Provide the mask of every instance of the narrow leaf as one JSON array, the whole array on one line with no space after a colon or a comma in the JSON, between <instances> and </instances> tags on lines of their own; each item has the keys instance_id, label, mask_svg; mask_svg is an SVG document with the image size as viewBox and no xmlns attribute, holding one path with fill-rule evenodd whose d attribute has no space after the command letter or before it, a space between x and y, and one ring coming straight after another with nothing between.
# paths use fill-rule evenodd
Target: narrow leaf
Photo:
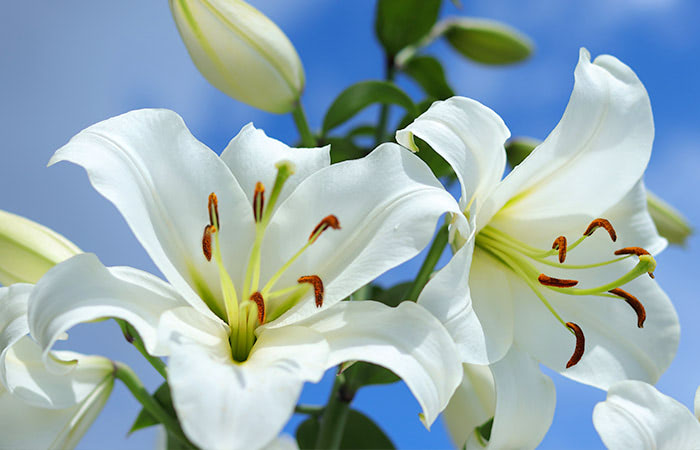
<instances>
[{"instance_id":1,"label":"narrow leaf","mask_svg":"<svg viewBox=\"0 0 700 450\"><path fill-rule=\"evenodd\" d=\"M454 92L447 81L444 70L440 62L436 58L429 56L417 56L410 59L402 69L407 74L416 81L429 96L442 100L453 96Z\"/></svg>"},{"instance_id":2,"label":"narrow leaf","mask_svg":"<svg viewBox=\"0 0 700 450\"><path fill-rule=\"evenodd\" d=\"M442 0L378 0L375 21L375 31L378 38L388 56L393 58L401 49L418 41L429 33L437 19Z\"/></svg>"},{"instance_id":3,"label":"narrow leaf","mask_svg":"<svg viewBox=\"0 0 700 450\"><path fill-rule=\"evenodd\" d=\"M357 410L351 409L348 415L339 449L395 449L394 444L376 423L371 419ZM309 418L300 424L296 432L297 443L302 450L315 448L315 444L319 429L319 421L314 418Z\"/></svg>"},{"instance_id":4,"label":"narrow leaf","mask_svg":"<svg viewBox=\"0 0 700 450\"><path fill-rule=\"evenodd\" d=\"M169 386L165 381L155 392L153 396L168 413L175 417L176 415L172 402ZM129 434L142 429L161 423L144 409L142 409L136 419L129 431Z\"/></svg>"}]
</instances>

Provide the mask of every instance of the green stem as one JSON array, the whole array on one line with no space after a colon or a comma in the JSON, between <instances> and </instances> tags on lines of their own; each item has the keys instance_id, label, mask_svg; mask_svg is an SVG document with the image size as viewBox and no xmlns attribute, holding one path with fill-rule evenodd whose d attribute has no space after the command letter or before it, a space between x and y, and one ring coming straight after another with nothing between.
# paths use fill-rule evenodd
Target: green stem
<instances>
[{"instance_id":1,"label":"green stem","mask_svg":"<svg viewBox=\"0 0 700 450\"><path fill-rule=\"evenodd\" d=\"M300 100L299 100L292 111L292 115L296 126L300 134L301 142L304 147L316 147L317 143L315 138L308 124L304 110Z\"/></svg>"},{"instance_id":2,"label":"green stem","mask_svg":"<svg viewBox=\"0 0 700 450\"><path fill-rule=\"evenodd\" d=\"M181 429L178 420L165 411L155 398L148 392L138 377L129 366L120 362L113 361L114 373L115 377L122 381L132 394L142 405L144 409L163 425L171 435L190 448L196 448L189 441Z\"/></svg>"},{"instance_id":3,"label":"green stem","mask_svg":"<svg viewBox=\"0 0 700 450\"><path fill-rule=\"evenodd\" d=\"M334 450L339 448L342 439L352 400L353 394L349 390L348 383L344 374L339 374L336 378L326 406L320 418L320 427L315 446L316 449L325 449Z\"/></svg>"},{"instance_id":4,"label":"green stem","mask_svg":"<svg viewBox=\"0 0 700 450\"><path fill-rule=\"evenodd\" d=\"M376 130L375 137L375 141L376 145L382 144L387 124L390 107L388 104L382 104L381 106L379 120ZM395 76L395 65L394 58L386 54L385 61L385 80L389 81L393 81Z\"/></svg>"},{"instance_id":5,"label":"green stem","mask_svg":"<svg viewBox=\"0 0 700 450\"><path fill-rule=\"evenodd\" d=\"M404 298L415 301L422 290L427 283L433 271L448 242L449 233L447 224L444 224L438 231L425 259L409 291Z\"/></svg>"},{"instance_id":6,"label":"green stem","mask_svg":"<svg viewBox=\"0 0 700 450\"><path fill-rule=\"evenodd\" d=\"M150 355L146 349L142 339L136 330L126 321L119 319L115 319L119 325L126 339L135 347L163 378L167 379L166 365L161 359Z\"/></svg>"},{"instance_id":7,"label":"green stem","mask_svg":"<svg viewBox=\"0 0 700 450\"><path fill-rule=\"evenodd\" d=\"M321 406L300 404L295 407L295 413L304 414L312 416L320 416L324 411L324 407Z\"/></svg>"}]
</instances>

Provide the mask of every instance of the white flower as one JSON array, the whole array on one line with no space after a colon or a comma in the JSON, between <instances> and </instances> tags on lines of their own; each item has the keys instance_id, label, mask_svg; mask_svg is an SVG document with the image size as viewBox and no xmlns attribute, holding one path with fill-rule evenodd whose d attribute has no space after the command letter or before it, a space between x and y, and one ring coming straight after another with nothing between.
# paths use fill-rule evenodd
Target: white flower
<instances>
[{"instance_id":1,"label":"white flower","mask_svg":"<svg viewBox=\"0 0 700 450\"><path fill-rule=\"evenodd\" d=\"M524 352L535 358L529 362L535 370L538 361L570 378L605 389L618 380L631 378L655 382L671 361L678 345L679 323L670 301L650 276L656 264L652 256L662 250L667 242L658 235L646 208L646 198L642 177L649 159L653 138L653 121L647 92L632 70L613 57L605 55L591 63L589 53L582 48L571 99L561 121L547 139L501 181L506 159L503 144L510 134L502 120L493 111L475 101L458 97L437 103L396 136L404 146L413 146L413 135L423 139L454 168L462 187L460 203L463 213L453 217L454 258L427 284L418 302L430 310L451 330L466 363L486 364L501 360L509 352ZM554 395L521 412L550 423ZM540 427L531 428L539 437L520 435L524 442L535 444L545 435Z\"/></svg>"},{"instance_id":2,"label":"white flower","mask_svg":"<svg viewBox=\"0 0 700 450\"><path fill-rule=\"evenodd\" d=\"M661 393L651 385L639 381L627 380L614 385L609 389L606 400L597 404L593 412L593 424L607 448L613 450L633 449L644 450L697 450L700 446L700 387L695 393L695 416L682 404L674 399Z\"/></svg>"},{"instance_id":3,"label":"white flower","mask_svg":"<svg viewBox=\"0 0 700 450\"><path fill-rule=\"evenodd\" d=\"M202 74L216 87L231 97L263 110L276 113L284 113L292 110L304 87L304 71L298 55L291 42L276 24L252 6L242 0L168 0L179 31L193 61Z\"/></svg>"},{"instance_id":4,"label":"white flower","mask_svg":"<svg viewBox=\"0 0 700 450\"><path fill-rule=\"evenodd\" d=\"M53 351L47 354L52 361L65 367L66 373L58 374L49 371L42 360L42 349L28 336L27 301L33 287L27 283L0 288L0 437L0 449L33 448L69 449L74 448L102 409L110 394L114 383L113 367L110 361L102 357L88 356L66 351Z\"/></svg>"},{"instance_id":5,"label":"white flower","mask_svg":"<svg viewBox=\"0 0 700 450\"><path fill-rule=\"evenodd\" d=\"M139 332L150 354L169 357L168 378L176 411L188 438L203 448L259 448L273 440L291 416L304 381L317 382L327 368L345 361L361 360L385 366L403 378L421 405L428 425L445 406L462 377L454 343L439 321L418 305L408 302L394 309L375 302L340 301L388 269L416 255L430 240L438 217L457 204L418 158L393 143L381 146L365 158L330 166L329 148L292 149L248 125L231 142L220 157L194 138L174 112L144 109L113 118L84 130L57 152L51 162L66 160L85 166L94 187L115 204L169 283L134 268L104 268L94 255L79 255L53 268L39 282L30 300L29 320L32 334L47 352L62 332L75 324L101 317L117 317L129 321Z\"/></svg>"}]
</instances>

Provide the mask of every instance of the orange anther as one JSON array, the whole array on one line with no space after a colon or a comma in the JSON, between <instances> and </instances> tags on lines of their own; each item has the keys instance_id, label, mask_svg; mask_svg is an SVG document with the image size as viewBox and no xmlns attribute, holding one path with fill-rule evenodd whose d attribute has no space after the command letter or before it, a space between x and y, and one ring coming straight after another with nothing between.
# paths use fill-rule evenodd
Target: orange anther
<instances>
[{"instance_id":1,"label":"orange anther","mask_svg":"<svg viewBox=\"0 0 700 450\"><path fill-rule=\"evenodd\" d=\"M314 228L309 237L309 241L315 241L326 229L331 228L336 229L340 229L339 221L335 215L328 215L320 221L318 225Z\"/></svg>"},{"instance_id":2,"label":"orange anther","mask_svg":"<svg viewBox=\"0 0 700 450\"><path fill-rule=\"evenodd\" d=\"M323 303L324 293L324 288L322 280L318 276L314 275L308 276L303 276L298 279L298 283L309 283L313 285L315 298L315 303L316 307L321 307Z\"/></svg>"},{"instance_id":3,"label":"orange anther","mask_svg":"<svg viewBox=\"0 0 700 450\"><path fill-rule=\"evenodd\" d=\"M265 320L265 304L263 296L260 292L255 292L250 296L250 300L254 302L257 306L258 316L257 316L259 324L263 324Z\"/></svg>"},{"instance_id":4,"label":"orange anther","mask_svg":"<svg viewBox=\"0 0 700 450\"><path fill-rule=\"evenodd\" d=\"M218 204L218 200L216 195L213 191L208 198L208 209L210 221L210 225L220 226L219 221Z\"/></svg>"},{"instance_id":5,"label":"orange anther","mask_svg":"<svg viewBox=\"0 0 700 450\"><path fill-rule=\"evenodd\" d=\"M617 288L607 292L618 296L624 299L630 307L632 307L637 315L637 324L638 328L643 328L643 325L646 318L646 314L645 309L641 302L634 296L627 292L621 289Z\"/></svg>"},{"instance_id":6,"label":"orange anther","mask_svg":"<svg viewBox=\"0 0 700 450\"><path fill-rule=\"evenodd\" d=\"M583 355L585 350L585 338L583 333L580 327L576 324L572 322L567 322L566 325L569 329L573 331L576 338L576 342L574 352L569 360L566 365L566 368L569 368L575 365L579 362Z\"/></svg>"},{"instance_id":7,"label":"orange anther","mask_svg":"<svg viewBox=\"0 0 700 450\"><path fill-rule=\"evenodd\" d=\"M558 250L559 262L562 263L565 261L567 249L567 239L563 236L558 236L554 241L552 245L552 250Z\"/></svg>"},{"instance_id":8,"label":"orange anther","mask_svg":"<svg viewBox=\"0 0 700 450\"><path fill-rule=\"evenodd\" d=\"M615 255L622 255L633 254L637 256L645 255L649 255L650 253L646 250L640 247L625 247L614 252Z\"/></svg>"},{"instance_id":9,"label":"orange anther","mask_svg":"<svg viewBox=\"0 0 700 450\"><path fill-rule=\"evenodd\" d=\"M566 288L576 286L579 282L576 280L564 279L560 279L548 276L544 274L539 274L538 280L542 285L555 287Z\"/></svg>"},{"instance_id":10,"label":"orange anther","mask_svg":"<svg viewBox=\"0 0 700 450\"><path fill-rule=\"evenodd\" d=\"M258 181L255 186L253 205L254 218L255 222L259 222L262 218L262 214L264 209L265 194L265 189L264 184Z\"/></svg>"},{"instance_id":11,"label":"orange anther","mask_svg":"<svg viewBox=\"0 0 700 450\"><path fill-rule=\"evenodd\" d=\"M595 230L602 227L608 232L612 241L615 242L617 238L616 232L611 224L608 220L601 218L597 218L591 222L586 230L583 234L586 236L592 235Z\"/></svg>"},{"instance_id":12,"label":"orange anther","mask_svg":"<svg viewBox=\"0 0 700 450\"><path fill-rule=\"evenodd\" d=\"M205 225L202 241L202 247L204 255L207 261L211 261L212 255L212 244L211 246L212 241L211 236L212 238L212 233L216 231L215 227L211 225Z\"/></svg>"}]
</instances>

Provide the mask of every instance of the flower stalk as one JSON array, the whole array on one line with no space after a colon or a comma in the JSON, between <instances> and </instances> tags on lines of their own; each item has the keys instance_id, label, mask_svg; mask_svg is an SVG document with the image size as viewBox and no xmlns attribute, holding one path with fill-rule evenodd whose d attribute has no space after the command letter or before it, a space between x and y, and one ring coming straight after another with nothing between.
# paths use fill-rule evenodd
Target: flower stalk
<instances>
[{"instance_id":1,"label":"flower stalk","mask_svg":"<svg viewBox=\"0 0 700 450\"><path fill-rule=\"evenodd\" d=\"M327 403L320 418L320 426L315 447L317 449L327 449L331 450L340 448L340 444L342 439L347 419L350 409L350 405L354 397L354 391L350 389L348 377L343 372L337 375Z\"/></svg>"}]
</instances>

